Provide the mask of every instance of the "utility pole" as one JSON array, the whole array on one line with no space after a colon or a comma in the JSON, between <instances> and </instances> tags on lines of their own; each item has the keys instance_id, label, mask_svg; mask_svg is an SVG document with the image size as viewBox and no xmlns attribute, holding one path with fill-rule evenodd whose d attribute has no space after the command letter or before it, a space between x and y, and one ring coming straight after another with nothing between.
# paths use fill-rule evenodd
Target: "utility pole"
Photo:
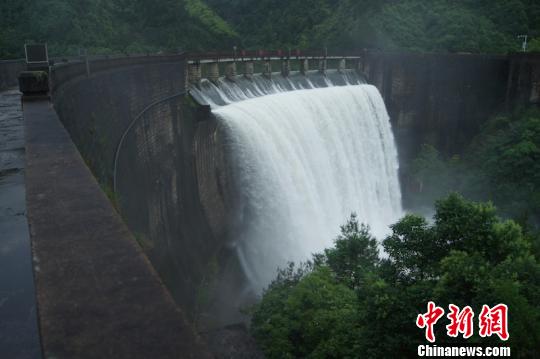
<instances>
[{"instance_id":1,"label":"utility pole","mask_svg":"<svg viewBox=\"0 0 540 359\"><path fill-rule=\"evenodd\" d=\"M518 35L517 38L519 39L523 39L522 46L522 51L525 52L527 51L527 47L528 35Z\"/></svg>"}]
</instances>

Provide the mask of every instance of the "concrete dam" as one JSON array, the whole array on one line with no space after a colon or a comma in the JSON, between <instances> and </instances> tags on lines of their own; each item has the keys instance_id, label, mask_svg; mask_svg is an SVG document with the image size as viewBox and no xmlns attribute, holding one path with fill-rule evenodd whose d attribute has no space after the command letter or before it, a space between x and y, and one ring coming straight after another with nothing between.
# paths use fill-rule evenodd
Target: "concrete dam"
<instances>
[{"instance_id":1,"label":"concrete dam","mask_svg":"<svg viewBox=\"0 0 540 359\"><path fill-rule=\"evenodd\" d=\"M399 54L365 51L352 55L317 55L290 57L278 55L218 56L214 54L139 56L59 63L50 68L51 108L46 100L23 102L27 131L27 198L33 253L41 262L35 276L43 352L62 357L93 357L113 353L118 357L144 357L156 351L164 356L212 357L212 335L224 327L247 320L240 310L252 303L275 274L276 267L301 260L331 244L341 225L352 211L379 236L385 235L386 227L402 215L410 191L403 171L423 143L431 143L449 154L456 154L494 112L520 104L539 103L540 59L535 56L435 55ZM114 341L101 341L104 322L110 333L126 328L147 327L133 336L144 339L138 348L128 350L131 336ZM97 289L99 293L89 315L108 304L119 310L84 319L85 298ZM43 197L52 185L60 200L48 209ZM67 237L62 244L43 240L64 231ZM60 248L68 263L47 261ZM132 302L132 318L121 308L122 301ZM64 307L76 308L63 315L57 311ZM63 138L60 146L48 148L58 138ZM146 278L143 285L129 278ZM74 232L79 242L67 241ZM46 162L48 153L59 160ZM66 280L55 277L60 269ZM84 170L87 165L97 182ZM90 284L84 290L77 283ZM38 216L47 212L46 220Z\"/></svg>"}]
</instances>

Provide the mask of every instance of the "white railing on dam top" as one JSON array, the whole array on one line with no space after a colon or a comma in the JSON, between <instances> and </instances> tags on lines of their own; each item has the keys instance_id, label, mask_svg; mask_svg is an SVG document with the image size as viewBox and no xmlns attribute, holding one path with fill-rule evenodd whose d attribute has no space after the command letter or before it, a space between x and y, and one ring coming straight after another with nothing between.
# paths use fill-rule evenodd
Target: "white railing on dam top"
<instances>
[{"instance_id":1,"label":"white railing on dam top","mask_svg":"<svg viewBox=\"0 0 540 359\"><path fill-rule=\"evenodd\" d=\"M361 56L321 56L313 55L311 56L308 55L304 56L290 56L292 57L284 56L280 57L276 56L264 57L231 57L211 59L190 59L188 56L188 64L195 64L199 63L201 64L219 62L240 62L263 61L270 61L293 60L302 60L306 59L321 60L339 60L343 59L348 60L358 60L362 58Z\"/></svg>"}]
</instances>

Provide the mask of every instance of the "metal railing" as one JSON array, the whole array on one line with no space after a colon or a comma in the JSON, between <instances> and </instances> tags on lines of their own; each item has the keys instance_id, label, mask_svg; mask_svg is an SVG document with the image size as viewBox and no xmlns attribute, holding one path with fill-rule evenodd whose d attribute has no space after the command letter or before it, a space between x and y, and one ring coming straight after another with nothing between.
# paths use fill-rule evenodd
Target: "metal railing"
<instances>
[{"instance_id":1,"label":"metal railing","mask_svg":"<svg viewBox=\"0 0 540 359\"><path fill-rule=\"evenodd\" d=\"M158 100L150 104L143 109L130 123L126 128L123 133L116 147L114 159L113 172L113 189L114 193L117 193L117 172L119 161L120 153L124 142L126 137L137 122L150 110L156 106L162 103L175 98L185 95L186 91L185 90L175 94Z\"/></svg>"},{"instance_id":2,"label":"metal railing","mask_svg":"<svg viewBox=\"0 0 540 359\"><path fill-rule=\"evenodd\" d=\"M333 51L330 52L324 49L292 50L239 50L216 52L209 52L187 53L186 56L189 62L214 62L231 61L235 60L239 61L258 60L298 59L302 58L317 59L325 59L358 58L363 56L366 50L341 51L337 52Z\"/></svg>"}]
</instances>

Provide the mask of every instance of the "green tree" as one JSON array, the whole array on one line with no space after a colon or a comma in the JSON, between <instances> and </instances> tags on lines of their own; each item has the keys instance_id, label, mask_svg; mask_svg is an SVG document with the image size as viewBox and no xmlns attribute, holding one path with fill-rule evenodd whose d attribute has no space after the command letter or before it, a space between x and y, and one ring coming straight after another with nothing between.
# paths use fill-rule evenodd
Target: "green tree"
<instances>
[{"instance_id":1,"label":"green tree","mask_svg":"<svg viewBox=\"0 0 540 359\"><path fill-rule=\"evenodd\" d=\"M539 239L524 233L520 224L499 218L493 204L471 202L456 194L452 194L436 203L436 213L432 224L417 215L408 215L392 226L392 232L383 242L387 258L374 258L375 248L368 230L359 224L354 216L343 227L334 247L315 257L314 263L296 273L292 266L271 285L256 308L253 320L253 331L263 350L271 357L352 357L360 355L367 358L400 357L416 357L417 344L426 344L423 332L415 326L416 315L425 312L427 302L433 300L440 306L447 309L450 303L463 307L469 304L478 316L484 304L492 306L503 302L509 306L509 342L514 357L530 358L540 350L540 268L534 247ZM437 345L463 343L463 339L447 337L445 324L437 324L436 329ZM481 338L475 326L474 334L466 343L485 345L502 345L497 336Z\"/></svg>"},{"instance_id":2,"label":"green tree","mask_svg":"<svg viewBox=\"0 0 540 359\"><path fill-rule=\"evenodd\" d=\"M354 291L344 285L337 282L329 268L324 266L319 266L313 270L302 274L295 273L290 266L289 271L283 272L270 286L252 319L254 334L268 358L353 358L359 350L357 343L359 339L358 326L356 322L358 308Z\"/></svg>"},{"instance_id":3,"label":"green tree","mask_svg":"<svg viewBox=\"0 0 540 359\"><path fill-rule=\"evenodd\" d=\"M338 280L353 289L358 288L362 285L368 275L374 271L378 264L379 259L376 239L369 234L369 227L359 223L356 215L352 214L346 224L341 227L341 233L335 240L334 247L324 251L324 260L337 276Z\"/></svg>"}]
</instances>

